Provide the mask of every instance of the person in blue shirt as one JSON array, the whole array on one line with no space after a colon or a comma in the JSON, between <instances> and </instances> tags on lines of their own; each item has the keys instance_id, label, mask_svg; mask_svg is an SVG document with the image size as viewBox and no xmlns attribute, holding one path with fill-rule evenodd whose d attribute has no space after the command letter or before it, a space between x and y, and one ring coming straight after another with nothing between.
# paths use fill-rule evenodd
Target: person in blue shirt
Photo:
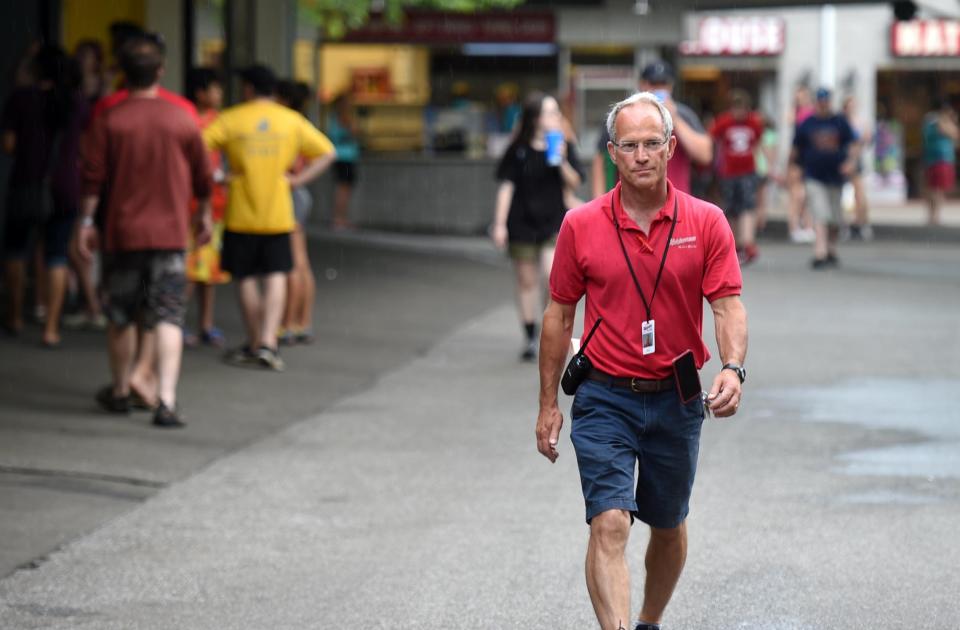
<instances>
[{"instance_id":1,"label":"person in blue shirt","mask_svg":"<svg viewBox=\"0 0 960 630\"><path fill-rule=\"evenodd\" d=\"M360 146L357 127L352 111L348 93L342 93L333 102L333 108L327 120L327 134L337 150L337 157L333 167L335 181L334 202L332 213L332 226L335 231L353 227L349 217L350 202L357 177L357 164L360 154Z\"/></svg>"},{"instance_id":2,"label":"person in blue shirt","mask_svg":"<svg viewBox=\"0 0 960 630\"><path fill-rule=\"evenodd\" d=\"M814 246L814 257L811 263L812 269L819 270L837 266L836 246L843 221L841 198L842 187L854 170L859 153L856 135L849 122L844 116L833 112L831 100L832 94L828 88L817 89L815 114L802 122L796 129L793 145L793 157L802 168L808 209L814 222L815 237Z\"/></svg>"}]
</instances>

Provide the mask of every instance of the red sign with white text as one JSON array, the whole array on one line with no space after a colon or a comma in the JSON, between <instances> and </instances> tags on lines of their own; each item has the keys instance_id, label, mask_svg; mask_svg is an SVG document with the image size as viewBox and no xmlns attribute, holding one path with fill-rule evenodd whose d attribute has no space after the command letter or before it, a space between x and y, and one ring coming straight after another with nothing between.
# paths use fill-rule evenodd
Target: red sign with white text
<instances>
[{"instance_id":1,"label":"red sign with white text","mask_svg":"<svg viewBox=\"0 0 960 630\"><path fill-rule=\"evenodd\" d=\"M960 21L941 19L898 21L893 23L891 30L891 50L894 57L947 57L960 56Z\"/></svg>"},{"instance_id":2,"label":"red sign with white text","mask_svg":"<svg viewBox=\"0 0 960 630\"><path fill-rule=\"evenodd\" d=\"M687 55L716 56L770 56L782 54L785 47L785 26L782 18L770 17L707 17L700 21L696 40L681 42L680 53Z\"/></svg>"},{"instance_id":3,"label":"red sign with white text","mask_svg":"<svg viewBox=\"0 0 960 630\"><path fill-rule=\"evenodd\" d=\"M400 24L395 25L375 16L364 26L356 30L348 32L343 41L350 42L414 43L433 44L498 43L553 43L555 39L555 22L553 13L538 11L514 11L468 14L433 12L409 12Z\"/></svg>"}]
</instances>

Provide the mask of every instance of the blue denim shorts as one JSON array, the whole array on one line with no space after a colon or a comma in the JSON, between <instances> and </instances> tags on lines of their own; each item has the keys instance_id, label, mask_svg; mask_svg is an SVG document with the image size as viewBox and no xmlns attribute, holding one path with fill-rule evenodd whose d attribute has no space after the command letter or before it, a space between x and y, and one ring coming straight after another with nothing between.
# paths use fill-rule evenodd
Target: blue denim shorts
<instances>
[{"instance_id":1,"label":"blue denim shorts","mask_svg":"<svg viewBox=\"0 0 960 630\"><path fill-rule=\"evenodd\" d=\"M675 390L656 393L634 393L628 389L586 379L579 388L573 401L571 438L576 453L586 507L586 521L607 510L620 509L655 528L674 528L684 521L689 511L689 501L695 476L704 411L699 396L684 406Z\"/></svg>"}]
</instances>

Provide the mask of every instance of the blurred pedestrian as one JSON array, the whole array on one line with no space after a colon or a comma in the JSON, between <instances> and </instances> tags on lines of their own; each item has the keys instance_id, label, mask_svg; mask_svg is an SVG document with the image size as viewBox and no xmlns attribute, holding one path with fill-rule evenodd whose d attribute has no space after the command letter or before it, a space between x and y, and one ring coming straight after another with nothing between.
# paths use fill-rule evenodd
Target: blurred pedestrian
<instances>
[{"instance_id":1,"label":"blurred pedestrian","mask_svg":"<svg viewBox=\"0 0 960 630\"><path fill-rule=\"evenodd\" d=\"M39 49L28 64L28 71L35 81L13 91L5 104L1 121L3 149L14 157L8 183L3 248L4 273L7 290L7 306L3 326L8 333L16 335L22 331L27 260L38 245L42 249L43 282L37 281L35 301L45 310L42 344L52 348L61 344L59 325L67 284L68 244L77 213L77 162L79 134L88 110L79 97L78 73L72 61L60 47L47 45Z\"/></svg>"},{"instance_id":2,"label":"blurred pedestrian","mask_svg":"<svg viewBox=\"0 0 960 630\"><path fill-rule=\"evenodd\" d=\"M839 262L836 253L836 246L843 221L843 211L841 201L842 188L846 180L854 171L858 153L855 135L845 116L834 112L831 102L832 94L830 90L822 87L816 92L816 113L805 120L797 129L793 144L794 160L803 167L806 204L813 220L815 233L814 256L811 265L813 269L820 270L836 266Z\"/></svg>"},{"instance_id":3,"label":"blurred pedestrian","mask_svg":"<svg viewBox=\"0 0 960 630\"><path fill-rule=\"evenodd\" d=\"M852 173L849 178L854 197L854 217L849 227L849 238L855 240L871 241L873 237L873 231L869 221L869 207L863 179L865 155L868 147L873 141L871 130L867 126L862 124L857 113L856 101L853 95L848 95L843 99L842 112L853 130L858 146L858 156Z\"/></svg>"},{"instance_id":4,"label":"blurred pedestrian","mask_svg":"<svg viewBox=\"0 0 960 630\"><path fill-rule=\"evenodd\" d=\"M784 181L782 177L776 169L777 152L779 143L779 137L776 127L776 122L768 115L763 115L764 130L759 144L754 153L758 179L757 202L757 229L759 233L765 229L768 216L768 207L778 186L782 185Z\"/></svg>"},{"instance_id":5,"label":"blurred pedestrian","mask_svg":"<svg viewBox=\"0 0 960 630\"><path fill-rule=\"evenodd\" d=\"M227 199L223 159L220 151L209 151L208 155L213 179L210 201L212 220L212 230L209 241L200 245L191 237L186 258L186 272L188 280L187 302L196 295L198 307L198 334L186 328L184 334L184 342L188 347L202 344L219 348L225 346L225 335L215 324L215 312L216 286L228 283L231 276L221 268L220 256L224 229L224 215ZM210 68L192 68L187 77L187 94L196 107L201 130L209 126L218 116L223 103L223 89L221 80L216 71ZM190 210L194 213L200 210L199 203L193 202Z\"/></svg>"},{"instance_id":6,"label":"blurred pedestrian","mask_svg":"<svg viewBox=\"0 0 960 630\"><path fill-rule=\"evenodd\" d=\"M104 252L104 279L105 309L109 320L108 339L112 383L98 391L96 400L107 412L126 413L130 410L131 377L137 342L135 325L138 320L147 331L155 331L158 391L152 424L166 429L185 426L175 397L182 355L182 329L185 312L185 255L190 221L189 204L192 195L200 200L201 209L195 216L198 243L207 240L211 229L209 164L197 124L184 110L161 97L158 87L165 63L161 47L155 39L134 36L125 45L120 58L128 92L127 98L94 119L84 151L82 211L73 244L85 260L100 243ZM105 194L102 243L93 220L103 190Z\"/></svg>"},{"instance_id":7,"label":"blurred pedestrian","mask_svg":"<svg viewBox=\"0 0 960 630\"><path fill-rule=\"evenodd\" d=\"M514 265L517 303L524 334L524 343L521 360L532 361L536 358L536 324L552 263L557 234L567 208L565 198L567 189L576 189L581 183L583 174L573 146L565 141L560 107L555 98L540 92L532 92L525 98L517 136L508 147L497 168L496 176L499 181L491 237L498 248L507 250Z\"/></svg>"},{"instance_id":8,"label":"blurred pedestrian","mask_svg":"<svg viewBox=\"0 0 960 630\"><path fill-rule=\"evenodd\" d=\"M674 132L678 141L677 151L669 163L667 176L673 184L683 191L690 191L692 182L692 164L711 165L713 160L713 148L711 139L698 116L690 107L674 100L672 94L675 78L672 67L666 61L656 61L649 64L643 69L639 85L640 91L650 91L662 100L675 121ZM608 158L607 144L609 139L605 124L602 128L592 166L592 188L594 198L599 197L614 186L619 175L616 168Z\"/></svg>"},{"instance_id":9,"label":"blurred pedestrian","mask_svg":"<svg viewBox=\"0 0 960 630\"><path fill-rule=\"evenodd\" d=\"M343 92L334 99L331 111L327 119L327 132L336 149L337 157L333 167L334 181L334 196L332 214L332 229L337 230L350 229L354 226L349 217L350 205L358 174L358 164L360 153L360 145L358 137L358 127L354 116L349 93Z\"/></svg>"},{"instance_id":10,"label":"blurred pedestrian","mask_svg":"<svg viewBox=\"0 0 960 630\"><path fill-rule=\"evenodd\" d=\"M795 161L796 154L791 151L786 170L786 184L788 195L788 232L791 242L798 243L806 243L815 241L815 232L812 224L812 220L807 211L804 181L804 171L802 165ZM815 109L809 88L804 85L800 85L796 88L791 116L794 137L796 137L797 130L804 121L815 113Z\"/></svg>"},{"instance_id":11,"label":"blurred pedestrian","mask_svg":"<svg viewBox=\"0 0 960 630\"><path fill-rule=\"evenodd\" d=\"M290 236L293 262L293 267L287 278L287 292L285 309L278 337L279 345L310 344L313 340L312 316L316 290L315 278L309 258L308 244L305 229L313 204L313 197L306 185L291 188L293 208L296 225ZM277 95L278 102L298 113L303 114L310 96L310 90L306 83L291 81L281 81L278 86ZM306 161L303 156L299 156L290 171L291 176L295 176L304 168Z\"/></svg>"},{"instance_id":12,"label":"blurred pedestrian","mask_svg":"<svg viewBox=\"0 0 960 630\"><path fill-rule=\"evenodd\" d=\"M103 72L103 49L97 40L81 40L75 48L73 58L79 72L80 82L80 92L84 101L77 119L82 125L81 132L87 127L92 109L96 102L106 94L107 88ZM83 306L63 316L63 326L69 328L89 327L98 330L105 330L107 322L102 313L99 297L96 290L95 266L93 257L88 261L81 260L72 248L69 252L69 263L74 272ZM75 205L79 210L79 143L72 157L75 176Z\"/></svg>"},{"instance_id":13,"label":"blurred pedestrian","mask_svg":"<svg viewBox=\"0 0 960 630\"><path fill-rule=\"evenodd\" d=\"M744 90L731 90L730 95L730 108L716 117L710 130L718 149L718 175L724 211L736 237L738 255L742 264L750 264L758 255L756 241L757 219L756 215L758 179L754 154L761 141L764 125L761 117L751 109L750 96Z\"/></svg>"},{"instance_id":14,"label":"blurred pedestrian","mask_svg":"<svg viewBox=\"0 0 960 630\"><path fill-rule=\"evenodd\" d=\"M686 519L696 467L705 401L718 417L734 416L741 399L747 341L746 312L739 297L742 280L731 231L719 208L681 191L667 178L668 164L678 146L669 110L653 93L638 93L614 105L608 116L608 153L620 172L620 183L610 192L568 213L561 227L550 284L551 300L544 314L540 367L540 405L536 433L538 451L554 463L563 420L556 394L571 340L578 301L586 296L585 331L599 324L586 349L586 363L573 401L571 438L577 458L590 533L586 562L587 588L601 628L612 630L630 625L630 575L625 557L631 525L636 518L650 526L643 602L635 630L657 630L681 572L687 551ZM701 334L704 297L709 301L717 323L716 338L723 364L704 400L695 371L710 358ZM683 380L691 391L674 378L675 356L689 360Z\"/></svg>"},{"instance_id":15,"label":"blurred pedestrian","mask_svg":"<svg viewBox=\"0 0 960 630\"><path fill-rule=\"evenodd\" d=\"M948 100L942 99L936 108L924 117L922 133L923 141L923 157L926 179L926 195L929 225L939 225L941 221L941 210L947 193L955 187L955 170L956 148L960 140L960 128L958 124L957 114Z\"/></svg>"},{"instance_id":16,"label":"blurred pedestrian","mask_svg":"<svg viewBox=\"0 0 960 630\"><path fill-rule=\"evenodd\" d=\"M285 368L278 350L277 334L285 306L287 275L293 267L290 235L296 227L290 190L308 184L327 168L335 158L334 146L305 117L273 101L277 80L272 70L262 65L254 65L241 70L243 103L225 110L204 132L204 139L211 149L224 151L231 170L222 257L223 268L231 274L238 286L238 297L246 329L246 344L227 353L225 360L232 365L255 365L279 371ZM290 176L289 171L300 155L308 160L299 173ZM263 293L257 284L262 279Z\"/></svg>"},{"instance_id":17,"label":"blurred pedestrian","mask_svg":"<svg viewBox=\"0 0 960 630\"><path fill-rule=\"evenodd\" d=\"M73 55L80 71L81 92L91 105L107 94L108 88L104 74L104 59L103 48L98 40L85 39L76 44Z\"/></svg>"},{"instance_id":18,"label":"blurred pedestrian","mask_svg":"<svg viewBox=\"0 0 960 630\"><path fill-rule=\"evenodd\" d=\"M138 321L134 367L129 376L129 385L131 392L131 403L135 408L146 409L155 409L158 403L157 344L157 334L155 328L142 326ZM159 33L143 31L140 27L133 23L121 21L110 25L113 55L119 62L128 43L147 41L156 47L162 58L166 50L164 38ZM121 83L115 91L97 101L91 115L91 125L105 113L129 99L132 91L126 84L126 77L121 75ZM179 108L199 127L200 121L195 107L191 101L158 85L156 89L156 97ZM103 227L103 213L99 208L95 218L99 227ZM105 203L107 195L101 194L101 201ZM122 64L115 69L122 74Z\"/></svg>"}]
</instances>

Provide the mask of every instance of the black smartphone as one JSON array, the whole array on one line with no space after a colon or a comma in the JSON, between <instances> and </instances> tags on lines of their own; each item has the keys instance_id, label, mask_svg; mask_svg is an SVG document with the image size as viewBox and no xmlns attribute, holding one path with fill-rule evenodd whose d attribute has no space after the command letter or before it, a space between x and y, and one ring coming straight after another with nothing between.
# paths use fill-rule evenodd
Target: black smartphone
<instances>
[{"instance_id":1,"label":"black smartphone","mask_svg":"<svg viewBox=\"0 0 960 630\"><path fill-rule=\"evenodd\" d=\"M675 381L681 401L686 404L695 398L699 398L702 390L700 381L693 354L691 350L687 350L672 361Z\"/></svg>"}]
</instances>

